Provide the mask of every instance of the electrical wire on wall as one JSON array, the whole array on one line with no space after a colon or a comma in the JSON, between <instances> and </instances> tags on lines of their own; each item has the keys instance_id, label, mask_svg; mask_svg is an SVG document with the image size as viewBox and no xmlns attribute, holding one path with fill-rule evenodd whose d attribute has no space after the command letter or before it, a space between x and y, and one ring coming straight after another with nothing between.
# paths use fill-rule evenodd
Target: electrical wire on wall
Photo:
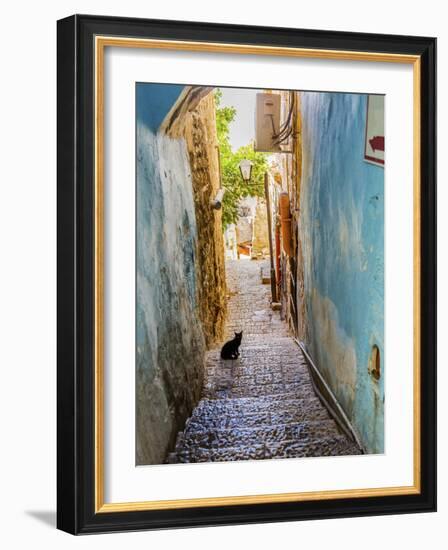
<instances>
[{"instance_id":1,"label":"electrical wire on wall","mask_svg":"<svg viewBox=\"0 0 448 550\"><path fill-rule=\"evenodd\" d=\"M273 145L281 145L286 143L292 135L294 138L294 131L293 116L295 108L295 94L292 90L289 93L290 100L289 102L290 106L289 109L288 114L284 123L280 127L278 132L275 131L274 124L273 116L271 114L271 118L273 129Z\"/></svg>"}]
</instances>

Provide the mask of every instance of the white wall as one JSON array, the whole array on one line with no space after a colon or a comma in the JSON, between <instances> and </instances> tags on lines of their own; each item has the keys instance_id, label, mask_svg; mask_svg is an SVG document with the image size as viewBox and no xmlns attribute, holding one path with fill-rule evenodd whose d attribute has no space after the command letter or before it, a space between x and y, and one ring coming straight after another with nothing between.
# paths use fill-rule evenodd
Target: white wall
<instances>
[{"instance_id":1,"label":"white wall","mask_svg":"<svg viewBox=\"0 0 448 550\"><path fill-rule=\"evenodd\" d=\"M55 484L55 207L56 19L75 13L87 13L357 31L439 36L439 121L447 122L447 106L442 99L448 96L448 34L442 2L437 0L396 2L378 0L374 3L351 0L309 2L285 0L280 4L260 0L256 3L231 0L225 2L170 0L159 2L128 0L85 0L48 3L16 0L5 4L2 9L0 112L1 159L0 241L2 265L0 272L0 346L2 377L0 388L1 447L0 490L1 542L5 548L43 547L48 548L122 548L124 544L138 548L242 548L246 547L271 548L282 542L288 547L364 549L401 547L410 550L425 547L438 549L446 547L446 524L448 520L447 469L442 467L448 452L446 429L448 402L441 399L439 426L439 512L434 514L218 528L86 537L76 539L54 529ZM448 173L445 160L441 155L439 204L446 204ZM445 357L440 357L439 388L447 388L448 380ZM439 281L448 281L447 259L441 248ZM441 287L439 310L444 313L448 305L446 288ZM448 150L448 139L443 127L439 135L440 151ZM441 215L439 232L440 236L448 234L448 218ZM448 326L441 314L440 333L443 338Z\"/></svg>"}]
</instances>

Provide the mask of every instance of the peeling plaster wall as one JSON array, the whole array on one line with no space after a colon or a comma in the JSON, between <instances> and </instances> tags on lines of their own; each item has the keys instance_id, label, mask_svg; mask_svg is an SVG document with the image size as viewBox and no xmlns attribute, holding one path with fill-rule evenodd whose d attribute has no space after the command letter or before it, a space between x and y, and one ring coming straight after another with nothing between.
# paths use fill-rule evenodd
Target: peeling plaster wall
<instances>
[{"instance_id":1,"label":"peeling plaster wall","mask_svg":"<svg viewBox=\"0 0 448 550\"><path fill-rule=\"evenodd\" d=\"M306 92L301 95L303 157L299 230L300 246L303 258L307 335L307 343L314 360L359 434L368 452L384 452L384 446L384 297L384 168L363 161L366 108L367 95ZM378 382L369 374L369 361L372 345L377 345L381 355L382 376Z\"/></svg>"},{"instance_id":2,"label":"peeling plaster wall","mask_svg":"<svg viewBox=\"0 0 448 550\"><path fill-rule=\"evenodd\" d=\"M137 206L137 231L136 367L136 464L160 464L174 443L177 432L182 429L185 421L198 400L202 383L205 346L203 331L197 309L197 276L195 264L197 249L197 229L188 150L184 139L174 139L156 132L158 126L181 92L183 87L157 85L137 84Z\"/></svg>"}]
</instances>

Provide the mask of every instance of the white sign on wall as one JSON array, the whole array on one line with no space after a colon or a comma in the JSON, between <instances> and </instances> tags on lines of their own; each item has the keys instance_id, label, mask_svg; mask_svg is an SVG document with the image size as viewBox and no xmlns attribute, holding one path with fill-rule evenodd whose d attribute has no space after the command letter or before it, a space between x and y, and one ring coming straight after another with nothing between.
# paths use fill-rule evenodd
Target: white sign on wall
<instances>
[{"instance_id":1,"label":"white sign on wall","mask_svg":"<svg viewBox=\"0 0 448 550\"><path fill-rule=\"evenodd\" d=\"M281 96L278 94L264 93L257 93L255 124L255 139L254 150L258 152L281 152L281 148L277 138L280 131L280 122Z\"/></svg>"},{"instance_id":2,"label":"white sign on wall","mask_svg":"<svg viewBox=\"0 0 448 550\"><path fill-rule=\"evenodd\" d=\"M364 160L379 165L384 166L385 160L385 147L384 124L384 95L369 95L367 103L366 128L365 141L365 147Z\"/></svg>"}]
</instances>

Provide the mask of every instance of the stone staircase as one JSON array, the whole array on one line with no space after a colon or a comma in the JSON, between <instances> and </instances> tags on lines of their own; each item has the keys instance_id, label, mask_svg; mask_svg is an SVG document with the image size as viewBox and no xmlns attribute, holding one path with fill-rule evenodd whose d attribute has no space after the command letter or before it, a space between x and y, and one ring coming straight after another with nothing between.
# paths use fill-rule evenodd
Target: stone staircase
<instances>
[{"instance_id":1,"label":"stone staircase","mask_svg":"<svg viewBox=\"0 0 448 550\"><path fill-rule=\"evenodd\" d=\"M175 449L167 458L167 463L185 463L327 456L361 454L359 447L343 434L315 394L303 354L288 333L287 325L281 321L278 313L269 308L269 288L260 283L260 261L227 261L227 277L230 290L227 336L232 337L234 331L244 330L240 357L234 361L220 359L220 347L207 353L205 376L202 397L186 424L184 431L178 434Z\"/></svg>"}]
</instances>

